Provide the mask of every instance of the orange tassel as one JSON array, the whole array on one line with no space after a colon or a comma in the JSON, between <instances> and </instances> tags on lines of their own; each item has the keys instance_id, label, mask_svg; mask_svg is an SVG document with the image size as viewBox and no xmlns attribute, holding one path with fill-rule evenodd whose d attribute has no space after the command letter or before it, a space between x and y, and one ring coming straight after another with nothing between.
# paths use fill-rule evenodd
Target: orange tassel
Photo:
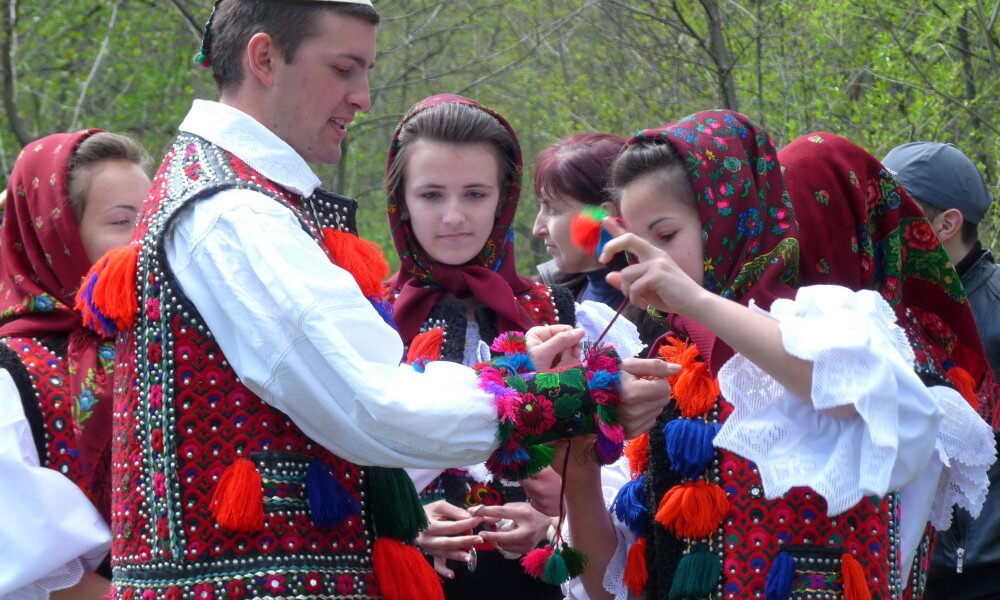
<instances>
[{"instance_id":1,"label":"orange tassel","mask_svg":"<svg viewBox=\"0 0 1000 600\"><path fill-rule=\"evenodd\" d=\"M438 576L419 550L415 547L387 537L379 537L375 539L372 557L374 570L382 596L387 600L444 600L445 596Z\"/></svg>"},{"instance_id":2,"label":"orange tassel","mask_svg":"<svg viewBox=\"0 0 1000 600\"><path fill-rule=\"evenodd\" d=\"M411 364L420 358L429 361L434 361L440 359L443 342L443 328L433 328L414 337L410 345L407 356L406 363Z\"/></svg>"},{"instance_id":3,"label":"orange tassel","mask_svg":"<svg viewBox=\"0 0 1000 600\"><path fill-rule=\"evenodd\" d=\"M667 338L667 343L661 346L658 351L660 358L667 362L680 365L682 372L691 365L695 364L700 354L697 348L694 344L687 343L675 337L671 336ZM675 385L681 373L679 373L672 376L668 377L668 381L671 385Z\"/></svg>"},{"instance_id":4,"label":"orange tassel","mask_svg":"<svg viewBox=\"0 0 1000 600\"><path fill-rule=\"evenodd\" d=\"M724 491L717 485L699 481L693 481L672 487L664 494L655 517L656 521L680 537L695 538L705 537L716 531L722 522L729 508L728 500Z\"/></svg>"},{"instance_id":5,"label":"orange tassel","mask_svg":"<svg viewBox=\"0 0 1000 600\"><path fill-rule=\"evenodd\" d=\"M717 380L710 375L708 365L703 362L694 362L684 368L673 385L673 394L683 417L692 418L704 415L713 407L720 393Z\"/></svg>"},{"instance_id":6,"label":"orange tassel","mask_svg":"<svg viewBox=\"0 0 1000 600\"><path fill-rule=\"evenodd\" d=\"M974 379L968 371L961 367L953 367L947 371L947 377L955 386L964 399L969 403L972 408L978 412L980 403L975 391L976 387Z\"/></svg>"},{"instance_id":7,"label":"orange tassel","mask_svg":"<svg viewBox=\"0 0 1000 600\"><path fill-rule=\"evenodd\" d=\"M377 244L363 239L355 235L330 228L323 228L324 243L335 264L347 271L353 276L365 297L377 296L382 299L384 287L383 282L391 272L381 247Z\"/></svg>"},{"instance_id":8,"label":"orange tassel","mask_svg":"<svg viewBox=\"0 0 1000 600\"><path fill-rule=\"evenodd\" d=\"M223 472L213 495L211 503L211 510L218 524L229 530L244 532L256 532L262 529L264 520L262 479L254 463L247 459L238 459Z\"/></svg>"},{"instance_id":9,"label":"orange tassel","mask_svg":"<svg viewBox=\"0 0 1000 600\"><path fill-rule=\"evenodd\" d=\"M646 557L646 550L647 542L646 537L640 537L628 552L623 581L634 596L640 597L644 594L648 581L648 573Z\"/></svg>"},{"instance_id":10,"label":"orange tassel","mask_svg":"<svg viewBox=\"0 0 1000 600\"><path fill-rule=\"evenodd\" d=\"M92 301L102 315L113 321L120 331L131 328L138 312L138 302L136 294L136 277L138 257L138 250L132 245L108 250L92 267L82 281L87 282L96 274L97 278L92 290ZM77 295L76 310L86 315L89 311L84 295L84 288Z\"/></svg>"},{"instance_id":11,"label":"orange tassel","mask_svg":"<svg viewBox=\"0 0 1000 600\"><path fill-rule=\"evenodd\" d=\"M649 455L649 437L648 432L626 442L625 452L629 465L630 472L633 478L637 477L645 472L647 468Z\"/></svg>"},{"instance_id":12,"label":"orange tassel","mask_svg":"<svg viewBox=\"0 0 1000 600\"><path fill-rule=\"evenodd\" d=\"M866 580L864 570L858 561L849 553L842 554L842 574L845 600L871 600L871 593Z\"/></svg>"}]
</instances>

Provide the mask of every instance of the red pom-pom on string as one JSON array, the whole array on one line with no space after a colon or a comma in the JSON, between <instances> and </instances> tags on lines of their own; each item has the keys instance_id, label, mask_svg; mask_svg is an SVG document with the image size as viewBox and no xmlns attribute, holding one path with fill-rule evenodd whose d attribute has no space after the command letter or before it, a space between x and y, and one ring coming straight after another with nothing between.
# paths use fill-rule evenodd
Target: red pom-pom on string
<instances>
[{"instance_id":1,"label":"red pom-pom on string","mask_svg":"<svg viewBox=\"0 0 1000 600\"><path fill-rule=\"evenodd\" d=\"M607 212L599 207L587 206L575 215L571 222L571 240L574 246L584 250L590 255L594 255L600 242L602 221L608 216Z\"/></svg>"}]
</instances>

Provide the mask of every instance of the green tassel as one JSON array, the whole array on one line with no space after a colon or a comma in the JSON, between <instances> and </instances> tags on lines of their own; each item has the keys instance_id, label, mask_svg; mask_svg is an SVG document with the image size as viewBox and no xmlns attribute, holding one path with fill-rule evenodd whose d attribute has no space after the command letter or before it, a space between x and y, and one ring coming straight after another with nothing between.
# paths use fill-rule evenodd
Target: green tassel
<instances>
[{"instance_id":1,"label":"green tassel","mask_svg":"<svg viewBox=\"0 0 1000 600\"><path fill-rule=\"evenodd\" d=\"M572 578L579 577L588 566L589 560L585 553L578 549L565 545L562 549L562 555L566 565L569 577Z\"/></svg>"},{"instance_id":2,"label":"green tassel","mask_svg":"<svg viewBox=\"0 0 1000 600\"><path fill-rule=\"evenodd\" d=\"M543 581L552 585L561 585L570 579L566 562L562 554L562 550L557 548L552 556L546 561L542 578Z\"/></svg>"},{"instance_id":3,"label":"green tassel","mask_svg":"<svg viewBox=\"0 0 1000 600\"><path fill-rule=\"evenodd\" d=\"M612 406L597 405L596 410L598 416L603 423L611 425L619 423L617 408L618 407Z\"/></svg>"},{"instance_id":4,"label":"green tassel","mask_svg":"<svg viewBox=\"0 0 1000 600\"><path fill-rule=\"evenodd\" d=\"M527 447L527 451L530 457L527 465L525 468L528 475L533 475L539 472L551 464L555 452L552 447L542 444Z\"/></svg>"},{"instance_id":5,"label":"green tassel","mask_svg":"<svg viewBox=\"0 0 1000 600\"><path fill-rule=\"evenodd\" d=\"M709 551L707 545L702 544L693 547L691 552L683 556L677 568L669 594L669 600L697 600L710 595L718 583L721 574L722 566L718 555Z\"/></svg>"},{"instance_id":6,"label":"green tassel","mask_svg":"<svg viewBox=\"0 0 1000 600\"><path fill-rule=\"evenodd\" d=\"M367 471L368 492L365 499L371 513L376 534L408 542L414 540L421 530L428 528L427 517L411 479L403 469L375 467L370 467Z\"/></svg>"}]
</instances>

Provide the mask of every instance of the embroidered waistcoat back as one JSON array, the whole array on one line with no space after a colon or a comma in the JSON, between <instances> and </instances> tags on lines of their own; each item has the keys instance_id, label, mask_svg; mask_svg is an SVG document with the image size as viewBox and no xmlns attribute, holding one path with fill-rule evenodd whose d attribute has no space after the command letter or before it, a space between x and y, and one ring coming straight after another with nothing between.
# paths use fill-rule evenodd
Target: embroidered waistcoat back
<instances>
[{"instance_id":1,"label":"embroidered waistcoat back","mask_svg":"<svg viewBox=\"0 0 1000 600\"><path fill-rule=\"evenodd\" d=\"M353 232L355 201L320 192L305 200L263 177L235 156L195 136L182 134L175 140L156 177L135 236L140 243L137 277L138 317L133 329L119 336L118 388L116 392L113 450L113 597L139 600L205 598L373 598L379 595L371 565L372 531L362 502L366 470L335 456L311 440L283 414L250 392L240 381L193 304L184 296L165 258L165 235L176 217L198 200L226 189L241 188L261 192L292 210L308 233L321 244L321 229L327 227ZM212 516L213 495L225 470L241 459L250 459L260 476L264 526L253 532L228 530ZM325 527L312 523L306 489L306 471L317 460L363 507L338 525Z\"/></svg>"}]
</instances>

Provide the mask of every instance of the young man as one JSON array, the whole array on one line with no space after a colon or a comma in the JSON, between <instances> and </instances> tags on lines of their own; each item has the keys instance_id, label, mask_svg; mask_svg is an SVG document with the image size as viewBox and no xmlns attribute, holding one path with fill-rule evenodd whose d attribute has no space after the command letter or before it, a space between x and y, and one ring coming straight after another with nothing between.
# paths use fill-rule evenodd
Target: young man
<instances>
[{"instance_id":1,"label":"young man","mask_svg":"<svg viewBox=\"0 0 1000 600\"><path fill-rule=\"evenodd\" d=\"M978 224L988 212L992 199L983 177L973 163L953 145L930 142L917 142L899 146L890 151L882 162L922 208L962 280L994 375L1000 379L1000 269L989 249L983 248L978 235ZM928 584L928 599L967 600L995 597L1000 587L1000 463L995 463L989 472L991 488L982 512L974 521L964 510L960 510L950 530L938 534Z\"/></svg>"},{"instance_id":2,"label":"young man","mask_svg":"<svg viewBox=\"0 0 1000 600\"><path fill-rule=\"evenodd\" d=\"M134 239L138 255L138 318L119 339L125 377L115 405L113 548L113 598L371 598L439 597L437 579L419 580L428 564L393 539L409 541L416 532L413 523L401 523L408 507L391 505L413 487L397 467L447 467L484 461L497 448L498 419L492 397L482 392L473 371L452 363L431 363L422 374L399 364L403 343L359 286L364 273L345 270L336 246L346 242L350 251L365 250L337 233L354 229L354 201L324 192L306 162L336 163L353 116L370 108L368 74L375 61L378 14L367 0L339 1L224 0L215 4L201 57L211 65L220 93L220 102L195 101L162 165ZM623 374L619 417L629 433L649 427L667 400L666 364L640 361L624 364L636 378ZM455 525L467 529L480 521L472 517ZM562 332L565 341L579 340L577 334Z\"/></svg>"}]
</instances>

